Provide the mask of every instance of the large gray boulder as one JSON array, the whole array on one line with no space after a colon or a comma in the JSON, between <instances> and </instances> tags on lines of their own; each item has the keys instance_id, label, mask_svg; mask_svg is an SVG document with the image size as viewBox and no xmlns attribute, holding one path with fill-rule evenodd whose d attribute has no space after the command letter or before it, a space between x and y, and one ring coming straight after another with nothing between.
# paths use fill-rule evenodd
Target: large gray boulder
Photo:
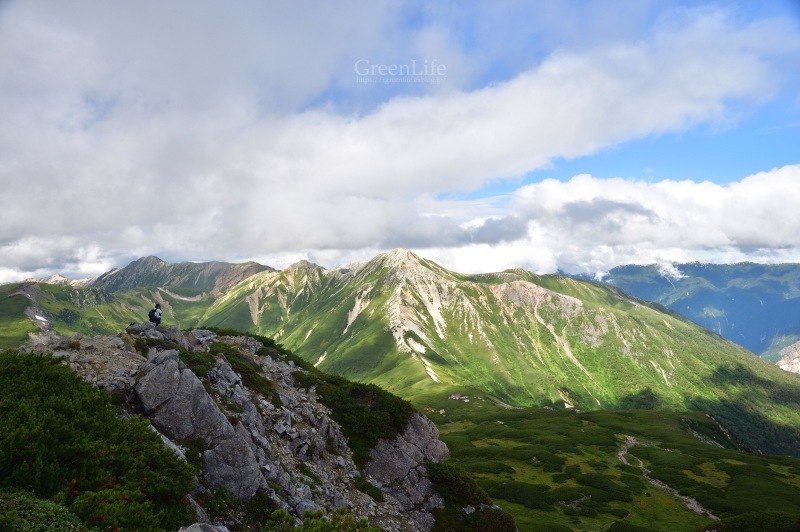
<instances>
[{"instance_id":1,"label":"large gray boulder","mask_svg":"<svg viewBox=\"0 0 800 532\"><path fill-rule=\"evenodd\" d=\"M145 412L158 430L179 441L202 440L208 448L203 454L203 468L205 482L210 489L223 488L240 499L249 499L255 494L258 488L266 485L246 430L236 430L208 393L200 380L179 360L177 351L171 350L158 353L142 367L139 379L134 388L137 397Z\"/></svg>"},{"instance_id":2,"label":"large gray boulder","mask_svg":"<svg viewBox=\"0 0 800 532\"><path fill-rule=\"evenodd\" d=\"M437 428L429 419L414 413L411 417L404 433L393 440L382 440L370 451L370 460L365 469L366 473L376 482L383 491L396 499L404 510L409 513L418 530L430 530L434 524L432 510L444 507L444 501L434 489L427 476L427 470L424 465L424 461L441 462L450 454L445 443L438 439L439 433Z\"/></svg>"},{"instance_id":3,"label":"large gray boulder","mask_svg":"<svg viewBox=\"0 0 800 532\"><path fill-rule=\"evenodd\" d=\"M187 441L200 438L208 445L215 445L223 440L233 437L235 432L229 421L206 391L202 383L195 374L180 362L177 351L171 350L158 353L154 358L143 366L140 372L141 377L135 386L135 392L148 416L159 430L180 441Z\"/></svg>"},{"instance_id":4,"label":"large gray boulder","mask_svg":"<svg viewBox=\"0 0 800 532\"><path fill-rule=\"evenodd\" d=\"M246 500L251 498L262 485L266 485L252 449L245 438L237 437L222 441L215 448L203 452L203 467L207 486L211 489L223 487L232 495L238 498Z\"/></svg>"}]
</instances>

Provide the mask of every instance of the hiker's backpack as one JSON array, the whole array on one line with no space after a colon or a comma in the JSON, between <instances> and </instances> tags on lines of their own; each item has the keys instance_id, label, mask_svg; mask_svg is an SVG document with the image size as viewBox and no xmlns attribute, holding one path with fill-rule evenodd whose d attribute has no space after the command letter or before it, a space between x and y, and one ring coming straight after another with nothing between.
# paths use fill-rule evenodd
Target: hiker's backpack
<instances>
[{"instance_id":1,"label":"hiker's backpack","mask_svg":"<svg viewBox=\"0 0 800 532\"><path fill-rule=\"evenodd\" d=\"M155 320L155 308L151 309L150 310L148 316L149 316L149 320L151 321Z\"/></svg>"}]
</instances>

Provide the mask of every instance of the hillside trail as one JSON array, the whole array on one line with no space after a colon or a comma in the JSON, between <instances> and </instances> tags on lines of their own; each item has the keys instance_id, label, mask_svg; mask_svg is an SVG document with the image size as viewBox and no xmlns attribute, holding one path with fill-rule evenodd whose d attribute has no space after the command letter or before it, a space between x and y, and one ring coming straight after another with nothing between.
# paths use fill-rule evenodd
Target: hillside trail
<instances>
[{"instance_id":1,"label":"hillside trail","mask_svg":"<svg viewBox=\"0 0 800 532\"><path fill-rule=\"evenodd\" d=\"M679 499L691 510L699 514L703 514L714 520L719 520L719 518L706 509L697 501L690 497L682 495L675 489L663 482L650 476L650 472L645 466L640 458L633 456L638 463L637 465L640 469L644 478L652 485L657 488L667 492ZM626 465L633 466L627 459L629 449L636 445L646 445L630 435L621 435L623 442L616 454L619 460Z\"/></svg>"}]
</instances>

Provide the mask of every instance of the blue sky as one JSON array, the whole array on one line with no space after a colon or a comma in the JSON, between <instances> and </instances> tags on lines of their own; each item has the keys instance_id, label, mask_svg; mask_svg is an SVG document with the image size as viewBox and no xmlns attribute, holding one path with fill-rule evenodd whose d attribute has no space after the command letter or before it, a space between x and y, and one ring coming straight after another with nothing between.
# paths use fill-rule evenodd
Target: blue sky
<instances>
[{"instance_id":1,"label":"blue sky","mask_svg":"<svg viewBox=\"0 0 800 532\"><path fill-rule=\"evenodd\" d=\"M456 271L475 272L521 267L536 271L596 272L626 263L800 261L800 5L792 0L724 2L645 0L533 2L311 1L286 3L201 1L77 2L68 6L40 0L11 0L0 5L0 174L0 283L59 272L72 277L90 277L151 253L167 260L255 260L278 268L306 258L328 267L369 258L392 247L405 247Z\"/></svg>"},{"instance_id":2,"label":"blue sky","mask_svg":"<svg viewBox=\"0 0 800 532\"><path fill-rule=\"evenodd\" d=\"M700 125L684 131L634 140L596 154L569 160L556 161L553 168L534 171L528 177L532 180L544 177L567 179L579 173L590 173L599 177L625 176L654 179L708 181L724 184L763 170L797 163L800 143L800 107L788 97L783 98L752 110L736 123L728 126Z\"/></svg>"},{"instance_id":3,"label":"blue sky","mask_svg":"<svg viewBox=\"0 0 800 532\"><path fill-rule=\"evenodd\" d=\"M552 169L535 170L528 177L531 181L550 176L559 179L568 179L576 174L589 173L598 177L626 176L647 179L661 179L702 181L707 180L715 183L724 184L765 169L796 164L800 142L800 114L795 111L791 102L784 101L770 104L746 117L734 127L724 128L699 126L686 131L634 140L596 154L569 160L556 160Z\"/></svg>"}]
</instances>

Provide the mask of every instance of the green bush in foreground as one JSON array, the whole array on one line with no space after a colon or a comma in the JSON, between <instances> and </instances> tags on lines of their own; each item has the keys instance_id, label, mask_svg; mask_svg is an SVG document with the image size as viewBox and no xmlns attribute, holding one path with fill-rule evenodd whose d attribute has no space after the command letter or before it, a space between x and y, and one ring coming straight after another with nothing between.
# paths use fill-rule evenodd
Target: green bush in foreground
<instances>
[{"instance_id":1,"label":"green bush in foreground","mask_svg":"<svg viewBox=\"0 0 800 532\"><path fill-rule=\"evenodd\" d=\"M324 374L307 375L296 371L294 375L300 384L305 386L316 385L316 392L320 401L332 410L331 417L341 425L343 431L348 438L355 463L361 468L369 461L369 451L382 439L391 440L403 431L407 425L411 416L415 411L411 404L373 384L354 383L343 378Z\"/></svg>"},{"instance_id":2,"label":"green bush in foreground","mask_svg":"<svg viewBox=\"0 0 800 532\"><path fill-rule=\"evenodd\" d=\"M39 499L32 495L19 491L2 491L0 495L0 530L7 531L25 530L30 531L47 531L56 530L66 532L77 532L85 530L83 523L72 513L63 506L52 502Z\"/></svg>"},{"instance_id":3,"label":"green bush in foreground","mask_svg":"<svg viewBox=\"0 0 800 532\"><path fill-rule=\"evenodd\" d=\"M296 519L283 509L276 509L266 494L260 491L250 501L243 501L229 494L223 487L211 493L201 494L198 498L214 522L223 522L234 530L268 532L335 532L339 531L358 532L379 532L380 529L371 527L366 519L357 519L344 508L339 508L328 518L321 512L306 512L300 525L296 525Z\"/></svg>"},{"instance_id":4,"label":"green bush in foreground","mask_svg":"<svg viewBox=\"0 0 800 532\"><path fill-rule=\"evenodd\" d=\"M42 498L62 504L89 526L99 526L105 529L176 529L192 521L192 511L183 497L193 488L193 469L166 449L157 434L150 430L148 421L137 418L121 420L107 393L85 382L68 368L49 357L11 352L0 353L0 489L22 489Z\"/></svg>"}]
</instances>

